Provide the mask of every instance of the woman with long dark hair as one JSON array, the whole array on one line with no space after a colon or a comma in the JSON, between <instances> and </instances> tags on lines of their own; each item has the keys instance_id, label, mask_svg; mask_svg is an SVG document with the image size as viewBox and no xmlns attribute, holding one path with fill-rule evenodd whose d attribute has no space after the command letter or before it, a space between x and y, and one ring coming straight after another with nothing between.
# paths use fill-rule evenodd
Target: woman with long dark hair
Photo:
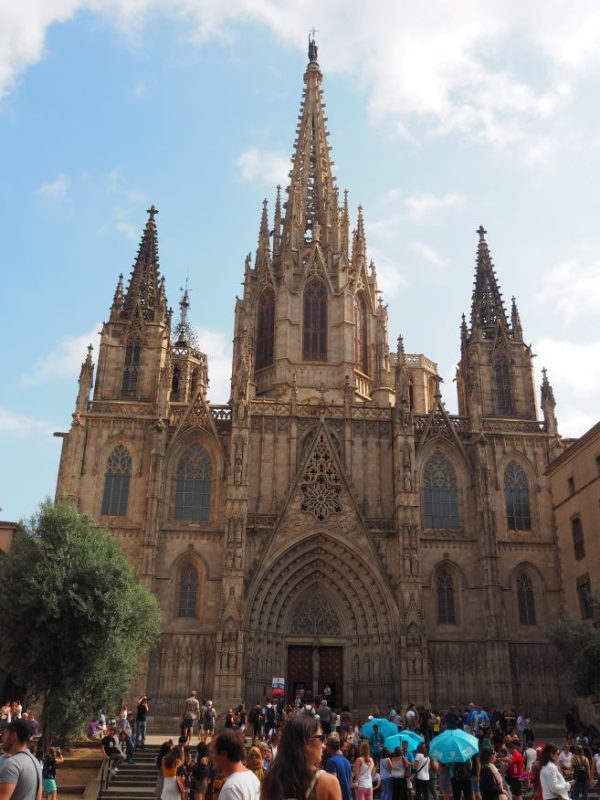
<instances>
[{"instance_id":1,"label":"woman with long dark hair","mask_svg":"<svg viewBox=\"0 0 600 800\"><path fill-rule=\"evenodd\" d=\"M335 776L327 773L320 768L325 742L325 736L321 731L319 718L305 713L298 713L288 720L282 729L281 740L277 755L265 776L261 789L261 800L341 800L340 784Z\"/></svg>"},{"instance_id":2,"label":"woman with long dark hair","mask_svg":"<svg viewBox=\"0 0 600 800\"><path fill-rule=\"evenodd\" d=\"M540 757L540 761L542 766L540 773L540 781L544 800L552 800L559 797L563 800L569 800L570 783L563 777L557 765L559 754L558 748L552 744L546 744L543 749Z\"/></svg>"}]
</instances>

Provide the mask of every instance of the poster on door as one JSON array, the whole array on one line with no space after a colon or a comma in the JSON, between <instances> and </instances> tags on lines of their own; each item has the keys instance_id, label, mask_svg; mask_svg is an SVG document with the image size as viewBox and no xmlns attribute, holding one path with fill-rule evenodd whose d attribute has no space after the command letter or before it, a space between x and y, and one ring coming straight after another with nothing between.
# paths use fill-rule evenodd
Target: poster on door
<instances>
[{"instance_id":1,"label":"poster on door","mask_svg":"<svg viewBox=\"0 0 600 800\"><path fill-rule=\"evenodd\" d=\"M285 692L285 679L282 677L272 677L272 697L283 697Z\"/></svg>"}]
</instances>

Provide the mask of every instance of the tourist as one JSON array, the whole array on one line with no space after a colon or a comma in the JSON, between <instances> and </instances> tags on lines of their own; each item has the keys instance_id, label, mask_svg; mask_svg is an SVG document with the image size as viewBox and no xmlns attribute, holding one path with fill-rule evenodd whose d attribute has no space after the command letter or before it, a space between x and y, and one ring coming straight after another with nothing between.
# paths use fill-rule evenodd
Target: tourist
<instances>
[{"instance_id":1,"label":"tourist","mask_svg":"<svg viewBox=\"0 0 600 800\"><path fill-rule=\"evenodd\" d=\"M350 762L341 752L340 738L333 734L327 738L326 747L327 760L325 766L327 772L336 776L339 782L341 790L341 800L352 800L352 767Z\"/></svg>"},{"instance_id":2,"label":"tourist","mask_svg":"<svg viewBox=\"0 0 600 800\"><path fill-rule=\"evenodd\" d=\"M355 782L355 792L356 800L372 800L373 796L373 777L376 773L375 762L370 756L369 743L363 740L359 747L359 756L354 763L353 768L353 775Z\"/></svg>"},{"instance_id":3,"label":"tourist","mask_svg":"<svg viewBox=\"0 0 600 800\"><path fill-rule=\"evenodd\" d=\"M121 765L125 760L120 747L119 742L114 725L108 726L108 732L101 740L104 757L109 761L109 770L113 776L117 774Z\"/></svg>"},{"instance_id":4,"label":"tourist","mask_svg":"<svg viewBox=\"0 0 600 800\"><path fill-rule=\"evenodd\" d=\"M211 741L211 751L213 764L216 771L223 775L225 779L219 793L220 800L259 800L260 794L260 782L256 775L243 764L245 749L241 737L233 730L224 730Z\"/></svg>"},{"instance_id":5,"label":"tourist","mask_svg":"<svg viewBox=\"0 0 600 800\"><path fill-rule=\"evenodd\" d=\"M502 777L496 766L496 754L491 747L483 747L480 752L480 792L482 800L508 800L508 796L504 789Z\"/></svg>"},{"instance_id":6,"label":"tourist","mask_svg":"<svg viewBox=\"0 0 600 800\"><path fill-rule=\"evenodd\" d=\"M332 729L331 725L332 717L332 713L331 709L328 705L327 700L323 699L317 712L318 717L319 717L323 733L327 736L331 733Z\"/></svg>"},{"instance_id":7,"label":"tourist","mask_svg":"<svg viewBox=\"0 0 600 800\"><path fill-rule=\"evenodd\" d=\"M230 729L234 729L234 715L233 710L231 707L227 709L224 727Z\"/></svg>"},{"instance_id":8,"label":"tourist","mask_svg":"<svg viewBox=\"0 0 600 800\"><path fill-rule=\"evenodd\" d=\"M212 700L207 700L202 717L202 740L208 742L211 740L214 732L217 713L213 706Z\"/></svg>"},{"instance_id":9,"label":"tourist","mask_svg":"<svg viewBox=\"0 0 600 800\"><path fill-rule=\"evenodd\" d=\"M401 747L397 747L391 756L387 760L386 766L391 774L392 784L392 800L408 800L408 788L407 781L412 763L409 759L407 749L407 743L403 742Z\"/></svg>"},{"instance_id":10,"label":"tourist","mask_svg":"<svg viewBox=\"0 0 600 800\"><path fill-rule=\"evenodd\" d=\"M237 729L243 733L246 729L247 721L247 714L245 704L241 704L238 706L236 718L237 716Z\"/></svg>"},{"instance_id":11,"label":"tourist","mask_svg":"<svg viewBox=\"0 0 600 800\"><path fill-rule=\"evenodd\" d=\"M264 768L262 755L260 747L258 745L254 745L247 751L246 760L246 765L248 769L252 771L261 782L263 781L265 771Z\"/></svg>"},{"instance_id":12,"label":"tourist","mask_svg":"<svg viewBox=\"0 0 600 800\"><path fill-rule=\"evenodd\" d=\"M572 765L573 754L567 741L565 741L562 749L558 758L558 764L561 770L566 777L570 777L571 773Z\"/></svg>"},{"instance_id":13,"label":"tourist","mask_svg":"<svg viewBox=\"0 0 600 800\"><path fill-rule=\"evenodd\" d=\"M210 764L208 748L205 743L199 743L197 747L196 758L190 769L190 773L192 781L192 792L193 800L205 800L208 789L209 778L210 774Z\"/></svg>"},{"instance_id":14,"label":"tourist","mask_svg":"<svg viewBox=\"0 0 600 800\"><path fill-rule=\"evenodd\" d=\"M42 763L42 773L43 791L47 800L56 800L57 796L56 769L57 765L65 762L59 747L49 747Z\"/></svg>"},{"instance_id":15,"label":"tourist","mask_svg":"<svg viewBox=\"0 0 600 800\"><path fill-rule=\"evenodd\" d=\"M180 794L181 794L177 778L178 769L183 765L183 760L181 756L181 750L179 746L174 746L162 760L161 768L163 779L163 785L161 793L161 800L181 800Z\"/></svg>"},{"instance_id":16,"label":"tourist","mask_svg":"<svg viewBox=\"0 0 600 800\"><path fill-rule=\"evenodd\" d=\"M597 745L594 750L594 753L592 761L593 771L593 777L596 784L596 789L600 792L600 745Z\"/></svg>"},{"instance_id":17,"label":"tourist","mask_svg":"<svg viewBox=\"0 0 600 800\"><path fill-rule=\"evenodd\" d=\"M525 763L524 770L526 773L530 773L537 758L537 752L532 743L529 743L523 754Z\"/></svg>"},{"instance_id":18,"label":"tourist","mask_svg":"<svg viewBox=\"0 0 600 800\"><path fill-rule=\"evenodd\" d=\"M380 800L392 800L392 778L389 763L390 754L388 750L384 748L382 752L379 767L379 773L381 785L381 791Z\"/></svg>"},{"instance_id":19,"label":"tourist","mask_svg":"<svg viewBox=\"0 0 600 800\"><path fill-rule=\"evenodd\" d=\"M260 800L285 800L291 798L314 800L342 800L340 784L336 777L319 768L322 759L325 742L325 737L321 730L319 718L308 714L297 714L289 720L283 728L278 754L263 782Z\"/></svg>"},{"instance_id":20,"label":"tourist","mask_svg":"<svg viewBox=\"0 0 600 800\"><path fill-rule=\"evenodd\" d=\"M186 737L186 742L190 742L193 735L193 729L196 720L199 720L200 709L200 705L198 700L196 691L192 690L190 695L185 701L182 716L181 729L182 735Z\"/></svg>"},{"instance_id":21,"label":"tourist","mask_svg":"<svg viewBox=\"0 0 600 800\"><path fill-rule=\"evenodd\" d=\"M571 793L572 800L588 800L590 784L590 763L588 759L585 755L582 746L576 745L574 749L574 755L572 761L572 772L574 781Z\"/></svg>"},{"instance_id":22,"label":"tourist","mask_svg":"<svg viewBox=\"0 0 600 800\"><path fill-rule=\"evenodd\" d=\"M518 748L518 741L511 739L507 745L509 757L507 764L507 782L512 794L513 800L521 800L522 793L523 757Z\"/></svg>"},{"instance_id":23,"label":"tourist","mask_svg":"<svg viewBox=\"0 0 600 800\"><path fill-rule=\"evenodd\" d=\"M569 800L569 792L571 784L563 777L557 765L559 757L559 752L557 747L552 744L546 744L543 749L540 758L540 762L542 766L540 773L540 778L543 800L552 800L556 798L562 800Z\"/></svg>"},{"instance_id":24,"label":"tourist","mask_svg":"<svg viewBox=\"0 0 600 800\"><path fill-rule=\"evenodd\" d=\"M119 736L119 740L125 744L126 748L126 763L130 764L134 764L134 745L132 728L128 716L127 706L121 706L119 717L116 723L116 732Z\"/></svg>"},{"instance_id":25,"label":"tourist","mask_svg":"<svg viewBox=\"0 0 600 800\"><path fill-rule=\"evenodd\" d=\"M7 757L0 766L0 796L5 800L9 800L13 797L19 800L40 800L42 792L42 776L40 763L29 751L28 744L31 734L31 730L27 721L14 716L2 730L1 737L2 749Z\"/></svg>"},{"instance_id":26,"label":"tourist","mask_svg":"<svg viewBox=\"0 0 600 800\"><path fill-rule=\"evenodd\" d=\"M449 800L452 796L452 788L449 765L440 763L438 773L438 780L440 791L442 792L443 800Z\"/></svg>"},{"instance_id":27,"label":"tourist","mask_svg":"<svg viewBox=\"0 0 600 800\"><path fill-rule=\"evenodd\" d=\"M162 771L162 760L171 750L173 746L173 740L168 740L163 743L160 748L156 758L156 767L158 771L154 794L157 800L160 800L164 781Z\"/></svg>"},{"instance_id":28,"label":"tourist","mask_svg":"<svg viewBox=\"0 0 600 800\"><path fill-rule=\"evenodd\" d=\"M378 725L373 725L373 731L368 741L371 753L373 758L378 765L384 748L384 738L379 729ZM359 749L361 743L358 743Z\"/></svg>"},{"instance_id":29,"label":"tourist","mask_svg":"<svg viewBox=\"0 0 600 800\"><path fill-rule=\"evenodd\" d=\"M253 729L252 745L261 735L261 731L262 711L260 703L257 701L256 703L250 711L249 716L249 721L252 725Z\"/></svg>"},{"instance_id":30,"label":"tourist","mask_svg":"<svg viewBox=\"0 0 600 800\"><path fill-rule=\"evenodd\" d=\"M450 764L450 778L452 789L453 800L458 800L462 797L466 800L472 800L473 795L471 778L472 770L472 763L469 759L464 762L454 763Z\"/></svg>"},{"instance_id":31,"label":"tourist","mask_svg":"<svg viewBox=\"0 0 600 800\"><path fill-rule=\"evenodd\" d=\"M445 721L445 728L448 730L458 729L461 725L461 720L460 716L456 710L454 705L450 705L449 709L445 716L444 723Z\"/></svg>"},{"instance_id":32,"label":"tourist","mask_svg":"<svg viewBox=\"0 0 600 800\"><path fill-rule=\"evenodd\" d=\"M414 762L415 778L415 800L429 800L430 778L429 768L430 766L430 760L427 754L427 749L425 744L420 744L417 749Z\"/></svg>"},{"instance_id":33,"label":"tourist","mask_svg":"<svg viewBox=\"0 0 600 800\"><path fill-rule=\"evenodd\" d=\"M265 738L269 741L275 731L276 723L276 709L271 702L267 702L264 714L264 724Z\"/></svg>"},{"instance_id":34,"label":"tourist","mask_svg":"<svg viewBox=\"0 0 600 800\"><path fill-rule=\"evenodd\" d=\"M147 723L147 717L149 710L149 697L145 696L140 697L136 710L135 742L137 747L146 750L145 742Z\"/></svg>"}]
</instances>

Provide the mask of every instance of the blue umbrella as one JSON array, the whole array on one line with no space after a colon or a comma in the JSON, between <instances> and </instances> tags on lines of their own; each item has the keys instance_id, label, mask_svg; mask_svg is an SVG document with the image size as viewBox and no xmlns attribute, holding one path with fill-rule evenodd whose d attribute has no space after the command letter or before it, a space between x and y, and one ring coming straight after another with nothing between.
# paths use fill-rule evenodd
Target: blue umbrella
<instances>
[{"instance_id":1,"label":"blue umbrella","mask_svg":"<svg viewBox=\"0 0 600 800\"><path fill-rule=\"evenodd\" d=\"M389 752L394 752L395 749L402 746L402 742L406 741L408 745L408 749L411 753L424 741L423 737L411 731L404 730L386 738L384 743L386 748Z\"/></svg>"},{"instance_id":2,"label":"blue umbrella","mask_svg":"<svg viewBox=\"0 0 600 800\"><path fill-rule=\"evenodd\" d=\"M430 757L435 759L442 763L451 763L464 762L479 753L479 743L476 737L459 729L445 731L432 739L429 746L429 753Z\"/></svg>"},{"instance_id":3,"label":"blue umbrella","mask_svg":"<svg viewBox=\"0 0 600 800\"><path fill-rule=\"evenodd\" d=\"M372 735L374 726L378 726L380 735L385 738L394 735L398 730L397 725L384 718L373 718L362 725L361 732L361 736L369 739Z\"/></svg>"}]
</instances>

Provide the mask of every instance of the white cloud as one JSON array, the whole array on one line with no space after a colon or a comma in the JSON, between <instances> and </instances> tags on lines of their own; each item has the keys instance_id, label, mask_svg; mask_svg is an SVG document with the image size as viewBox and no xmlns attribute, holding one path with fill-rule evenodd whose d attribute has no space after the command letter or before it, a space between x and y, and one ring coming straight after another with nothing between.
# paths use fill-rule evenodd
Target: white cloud
<instances>
[{"instance_id":1,"label":"white cloud","mask_svg":"<svg viewBox=\"0 0 600 800\"><path fill-rule=\"evenodd\" d=\"M561 262L555 266L548 272L538 298L539 302L559 312L568 325L580 319L582 315L591 314L598 315L598 299L600 295L600 260L584 263L583 258L579 256Z\"/></svg>"},{"instance_id":2,"label":"white cloud","mask_svg":"<svg viewBox=\"0 0 600 800\"><path fill-rule=\"evenodd\" d=\"M439 270L443 270L446 266L446 262L432 246L423 242L412 242L411 247L421 258Z\"/></svg>"},{"instance_id":3,"label":"white cloud","mask_svg":"<svg viewBox=\"0 0 600 800\"><path fill-rule=\"evenodd\" d=\"M554 159L558 150L558 141L548 137L543 137L538 140L533 142L526 147L524 154L524 160L526 164L533 166L544 166Z\"/></svg>"},{"instance_id":4,"label":"white cloud","mask_svg":"<svg viewBox=\"0 0 600 800\"><path fill-rule=\"evenodd\" d=\"M253 147L241 153L237 160L242 179L247 182L257 181L272 186L278 184L286 185L291 166L289 156L280 152L263 150Z\"/></svg>"},{"instance_id":5,"label":"white cloud","mask_svg":"<svg viewBox=\"0 0 600 800\"><path fill-rule=\"evenodd\" d=\"M540 369L545 366L548 371L548 378L553 388L557 404L556 411L560 434L567 436L580 436L599 419L597 398L600 393L600 341L583 343L545 338L536 344L538 375L538 387L541 382Z\"/></svg>"},{"instance_id":6,"label":"white cloud","mask_svg":"<svg viewBox=\"0 0 600 800\"><path fill-rule=\"evenodd\" d=\"M98 352L100 321L87 332L79 336L71 336L63 338L54 349L36 364L30 372L22 375L20 381L21 385L27 387L39 384L49 379L56 378L62 379L76 377L79 373L80 367L86 356L88 343L94 346L94 355Z\"/></svg>"},{"instance_id":7,"label":"white cloud","mask_svg":"<svg viewBox=\"0 0 600 800\"><path fill-rule=\"evenodd\" d=\"M465 196L461 194L449 193L442 195L436 195L425 193L411 195L404 199L403 203L406 210L406 215L409 219L418 220L434 215L439 212L450 209L455 209L464 206L466 200Z\"/></svg>"},{"instance_id":8,"label":"white cloud","mask_svg":"<svg viewBox=\"0 0 600 800\"><path fill-rule=\"evenodd\" d=\"M369 246L369 255L373 260L376 266L378 288L383 292L383 296L388 299L397 295L400 290L408 284L402 268L396 261L388 257L386 254L376 247Z\"/></svg>"},{"instance_id":9,"label":"white cloud","mask_svg":"<svg viewBox=\"0 0 600 800\"><path fill-rule=\"evenodd\" d=\"M541 0L474 3L470 0L456 0L449 15L446 1L398 3L393 0L380 0L373 5L359 0L350 0L342 6L337 0L308 0L283 4L270 0L230 0L226 4L208 0L30 0L26 3L4 2L0 8L0 99L13 84L16 77L42 58L48 28L86 9L103 15L122 31L139 33L149 13L161 13L182 20L188 40L201 45L212 37L234 40L236 24L250 23L266 25L280 40L304 50L306 19L319 19L321 60L326 70L346 73L368 95L371 114L389 124L387 128L410 136L410 121L417 117L426 121L432 133L456 132L499 147L529 139L531 126L542 126L565 108L579 81L598 73L600 66L600 14L596 0L576 0L567 15L563 0ZM516 52L525 55L517 60L511 57Z\"/></svg>"},{"instance_id":10,"label":"white cloud","mask_svg":"<svg viewBox=\"0 0 600 800\"><path fill-rule=\"evenodd\" d=\"M46 421L15 413L5 408L0 407L0 434L15 435L21 437L37 434L51 435L54 427Z\"/></svg>"},{"instance_id":11,"label":"white cloud","mask_svg":"<svg viewBox=\"0 0 600 800\"><path fill-rule=\"evenodd\" d=\"M68 183L65 175L59 174L53 181L45 182L40 185L36 190L37 194L46 199L57 199L65 196L68 188Z\"/></svg>"},{"instance_id":12,"label":"white cloud","mask_svg":"<svg viewBox=\"0 0 600 800\"><path fill-rule=\"evenodd\" d=\"M199 349L208 355L208 372L210 384L207 395L212 403L223 404L228 402L231 388L232 354L233 349L230 335L218 330L196 326L195 331L198 337Z\"/></svg>"}]
</instances>

